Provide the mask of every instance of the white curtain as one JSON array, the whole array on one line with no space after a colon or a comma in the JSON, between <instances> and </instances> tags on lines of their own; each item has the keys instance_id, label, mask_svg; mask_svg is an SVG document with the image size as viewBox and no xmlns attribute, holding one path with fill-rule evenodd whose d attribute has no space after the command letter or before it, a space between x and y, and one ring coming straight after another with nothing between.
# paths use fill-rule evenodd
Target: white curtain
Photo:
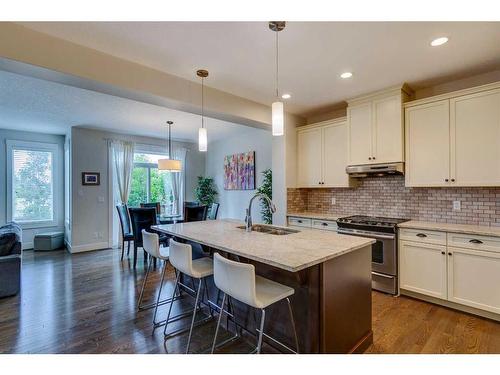
<instances>
[{"instance_id":1,"label":"white curtain","mask_svg":"<svg viewBox=\"0 0 500 375\"><path fill-rule=\"evenodd\" d=\"M173 198L174 198L172 213L175 214L182 214L184 198L185 186L184 186L186 166L186 159L187 149L182 147L177 147L173 146L172 149L172 158L181 161L182 171L177 173L169 173L165 175L164 180L165 185L167 181L166 179L170 178L171 183L172 187Z\"/></svg>"},{"instance_id":2,"label":"white curtain","mask_svg":"<svg viewBox=\"0 0 500 375\"><path fill-rule=\"evenodd\" d=\"M114 165L116 173L119 193L121 202L127 204L131 186L131 177L133 168L134 152L134 143L126 141L112 140L111 145Z\"/></svg>"}]
</instances>

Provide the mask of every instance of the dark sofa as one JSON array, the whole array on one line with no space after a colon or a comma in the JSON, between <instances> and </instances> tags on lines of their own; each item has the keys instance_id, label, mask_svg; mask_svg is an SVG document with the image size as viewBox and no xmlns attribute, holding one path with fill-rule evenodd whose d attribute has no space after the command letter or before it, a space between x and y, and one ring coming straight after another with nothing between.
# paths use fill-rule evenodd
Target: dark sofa
<instances>
[{"instance_id":1,"label":"dark sofa","mask_svg":"<svg viewBox=\"0 0 500 375\"><path fill-rule=\"evenodd\" d=\"M22 248L22 229L15 223L12 222L0 227L0 298L15 295L20 291Z\"/></svg>"}]
</instances>

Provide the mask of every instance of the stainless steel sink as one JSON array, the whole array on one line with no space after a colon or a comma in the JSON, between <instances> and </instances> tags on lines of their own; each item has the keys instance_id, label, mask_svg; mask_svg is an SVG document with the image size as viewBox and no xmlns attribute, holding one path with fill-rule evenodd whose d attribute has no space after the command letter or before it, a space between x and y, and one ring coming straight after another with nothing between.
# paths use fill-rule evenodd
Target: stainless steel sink
<instances>
[{"instance_id":1,"label":"stainless steel sink","mask_svg":"<svg viewBox=\"0 0 500 375\"><path fill-rule=\"evenodd\" d=\"M255 224L253 225L252 226L252 231L269 234L276 235L286 235L300 232L297 230L286 228L273 226L269 225ZM245 230L246 228L244 225L243 226L239 226L236 228Z\"/></svg>"}]
</instances>

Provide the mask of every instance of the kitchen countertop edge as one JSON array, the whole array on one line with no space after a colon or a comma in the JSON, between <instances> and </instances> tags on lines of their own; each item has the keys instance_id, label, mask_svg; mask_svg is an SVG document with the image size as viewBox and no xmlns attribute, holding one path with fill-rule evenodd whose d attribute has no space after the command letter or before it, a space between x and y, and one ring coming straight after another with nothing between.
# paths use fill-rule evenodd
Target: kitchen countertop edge
<instances>
[{"instance_id":1,"label":"kitchen countertop edge","mask_svg":"<svg viewBox=\"0 0 500 375\"><path fill-rule=\"evenodd\" d=\"M436 222L430 222L414 220L411 220L406 222L398 224L399 228L430 230L445 232L480 235L500 237L500 227L481 226L477 225L467 224L442 223Z\"/></svg>"}]
</instances>

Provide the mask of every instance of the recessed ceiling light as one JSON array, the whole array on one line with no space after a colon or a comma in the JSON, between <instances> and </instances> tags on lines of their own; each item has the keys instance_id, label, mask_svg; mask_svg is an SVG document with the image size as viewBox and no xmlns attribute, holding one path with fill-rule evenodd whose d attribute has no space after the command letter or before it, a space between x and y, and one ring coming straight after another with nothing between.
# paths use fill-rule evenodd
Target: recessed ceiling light
<instances>
[{"instance_id":1,"label":"recessed ceiling light","mask_svg":"<svg viewBox=\"0 0 500 375\"><path fill-rule=\"evenodd\" d=\"M291 98L291 94L283 94L282 97L283 99L287 99Z\"/></svg>"},{"instance_id":2,"label":"recessed ceiling light","mask_svg":"<svg viewBox=\"0 0 500 375\"><path fill-rule=\"evenodd\" d=\"M346 79L352 77L353 74L350 72L345 72L341 74L340 77L344 79Z\"/></svg>"},{"instance_id":3,"label":"recessed ceiling light","mask_svg":"<svg viewBox=\"0 0 500 375\"><path fill-rule=\"evenodd\" d=\"M448 38L446 37L441 37L434 39L431 43L430 42L431 46L439 46L444 44L448 42Z\"/></svg>"}]
</instances>

